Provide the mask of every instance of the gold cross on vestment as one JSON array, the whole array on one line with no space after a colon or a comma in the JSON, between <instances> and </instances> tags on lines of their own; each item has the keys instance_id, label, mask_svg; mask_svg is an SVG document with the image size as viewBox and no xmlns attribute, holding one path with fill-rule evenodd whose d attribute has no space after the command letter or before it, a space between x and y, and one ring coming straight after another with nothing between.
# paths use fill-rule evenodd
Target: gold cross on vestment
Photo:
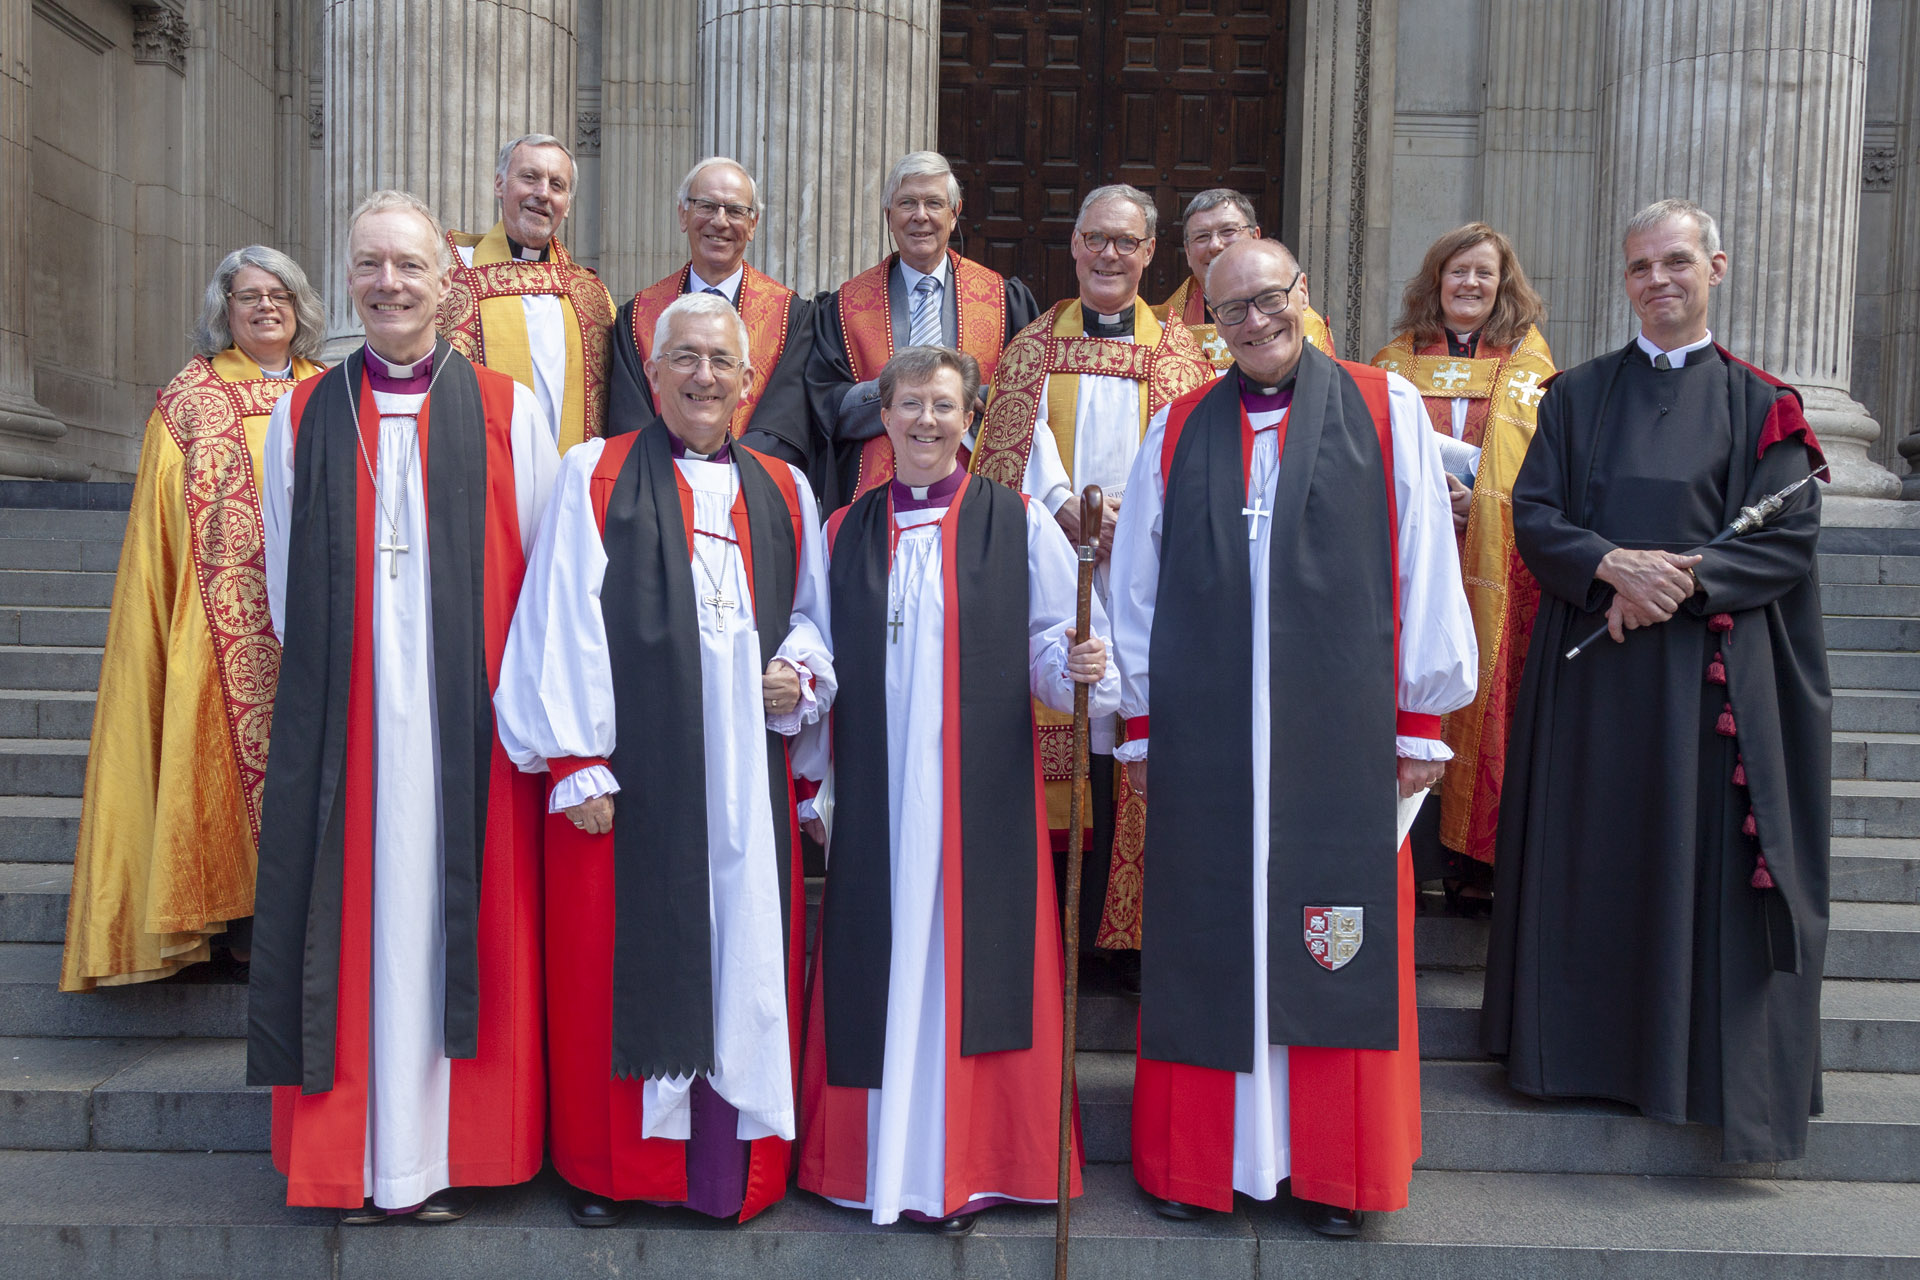
<instances>
[{"instance_id":1,"label":"gold cross on vestment","mask_svg":"<svg viewBox=\"0 0 1920 1280\"><path fill-rule=\"evenodd\" d=\"M1471 370L1458 361L1453 361L1435 370L1431 376L1434 385L1450 391L1471 380Z\"/></svg>"},{"instance_id":2,"label":"gold cross on vestment","mask_svg":"<svg viewBox=\"0 0 1920 1280\"><path fill-rule=\"evenodd\" d=\"M1508 390L1525 406L1531 408L1541 399L1545 389L1541 385L1541 379L1538 371L1528 370L1516 374L1508 380Z\"/></svg>"}]
</instances>

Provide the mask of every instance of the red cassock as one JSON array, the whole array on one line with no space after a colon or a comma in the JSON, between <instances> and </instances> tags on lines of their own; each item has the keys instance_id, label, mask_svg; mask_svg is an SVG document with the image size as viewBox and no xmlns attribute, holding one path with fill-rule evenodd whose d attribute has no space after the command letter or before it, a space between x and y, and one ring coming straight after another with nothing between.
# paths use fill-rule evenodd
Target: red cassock
<instances>
[{"instance_id":1,"label":"red cassock","mask_svg":"<svg viewBox=\"0 0 1920 1280\"><path fill-rule=\"evenodd\" d=\"M549 1063L552 1076L550 1127L554 1167L569 1184L611 1200L688 1201L688 1141L642 1137L644 1080L615 1078L612 1072L615 893L613 836L582 833L561 813L547 817L545 873L548 922L546 935ZM790 824L789 902L794 903L788 942L788 1018L791 1061L799 1062L804 961L805 887L801 848L789 783L789 805L783 819ZM743 1222L782 1198L787 1190L792 1144L776 1136L750 1142L745 1195L739 1216ZM608 499L638 432L609 439L590 481L596 520L604 535ZM753 560L744 497L735 499L734 524L751 589ZM775 459L760 459L794 510L790 471ZM688 547L694 543L692 492L677 471ZM582 766L606 761L550 760L555 782Z\"/></svg>"},{"instance_id":2,"label":"red cassock","mask_svg":"<svg viewBox=\"0 0 1920 1280\"><path fill-rule=\"evenodd\" d=\"M454 1186L508 1185L532 1178L542 1163L546 1083L539 1033L542 1019L540 847L541 781L514 768L495 735L492 743L479 917L479 1032L477 1057L452 1061L448 1147L451 1181ZM351 1208L363 1205L368 1095L374 797L372 595L377 500L367 471L358 471L357 547L370 549L358 557L346 751L344 868L335 1078L331 1091L303 1096L297 1086L273 1090L272 1154L276 1168L289 1177L288 1204ZM511 430L515 383L506 376L477 366L487 437L486 539L483 612L489 689L497 686L501 654L526 567L516 506ZM429 401L418 419L423 488L428 455ZM293 392L292 423L299 424L315 379ZM359 412L362 423L380 421L371 392L363 384Z\"/></svg>"}]
</instances>

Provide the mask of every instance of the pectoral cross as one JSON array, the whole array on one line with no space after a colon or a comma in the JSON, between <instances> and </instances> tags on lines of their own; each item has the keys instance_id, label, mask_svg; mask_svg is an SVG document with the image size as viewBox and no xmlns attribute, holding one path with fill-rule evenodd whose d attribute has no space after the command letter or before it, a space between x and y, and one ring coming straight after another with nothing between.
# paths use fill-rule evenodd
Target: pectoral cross
<instances>
[{"instance_id":1,"label":"pectoral cross","mask_svg":"<svg viewBox=\"0 0 1920 1280\"><path fill-rule=\"evenodd\" d=\"M716 588L713 593L701 599L718 613L717 628L718 633L725 633L727 622L727 613L736 607L735 602L725 596Z\"/></svg>"},{"instance_id":2,"label":"pectoral cross","mask_svg":"<svg viewBox=\"0 0 1920 1280\"><path fill-rule=\"evenodd\" d=\"M900 631L903 625L902 609L896 607L886 625L890 627L892 631L891 642L897 644L899 641Z\"/></svg>"},{"instance_id":3,"label":"pectoral cross","mask_svg":"<svg viewBox=\"0 0 1920 1280\"><path fill-rule=\"evenodd\" d=\"M388 554L389 578L398 578L398 554L409 553L409 545L397 543L397 529L390 531L388 541L377 545L378 552Z\"/></svg>"},{"instance_id":4,"label":"pectoral cross","mask_svg":"<svg viewBox=\"0 0 1920 1280\"><path fill-rule=\"evenodd\" d=\"M1249 519L1249 542L1257 541L1258 531L1257 518L1271 518L1273 513L1269 510L1262 509L1263 497L1254 497L1252 506L1243 508L1241 514Z\"/></svg>"}]
</instances>

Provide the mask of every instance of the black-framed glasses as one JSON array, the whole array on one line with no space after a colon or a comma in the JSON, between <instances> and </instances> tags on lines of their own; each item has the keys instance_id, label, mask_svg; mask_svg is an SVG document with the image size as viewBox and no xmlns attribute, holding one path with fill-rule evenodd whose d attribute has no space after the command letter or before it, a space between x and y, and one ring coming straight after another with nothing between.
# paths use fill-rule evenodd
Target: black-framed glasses
<instances>
[{"instance_id":1,"label":"black-framed glasses","mask_svg":"<svg viewBox=\"0 0 1920 1280\"><path fill-rule=\"evenodd\" d=\"M1289 309L1292 291L1304 277L1304 271L1298 271L1292 282L1284 288L1266 290L1250 298L1230 300L1212 304L1212 311L1219 326L1237 326L1245 321L1251 308L1256 308L1263 314L1273 318L1282 315Z\"/></svg>"},{"instance_id":2,"label":"black-framed glasses","mask_svg":"<svg viewBox=\"0 0 1920 1280\"><path fill-rule=\"evenodd\" d=\"M1082 241L1091 252L1097 255L1111 245L1120 256L1131 256L1144 241L1140 238L1129 235L1111 236L1102 232L1079 232Z\"/></svg>"},{"instance_id":3,"label":"black-framed glasses","mask_svg":"<svg viewBox=\"0 0 1920 1280\"><path fill-rule=\"evenodd\" d=\"M741 221L754 221L757 216L755 209L749 205L719 202L703 198L696 198L688 201L687 207L697 216L706 220L716 219L723 210L730 218Z\"/></svg>"},{"instance_id":4,"label":"black-framed glasses","mask_svg":"<svg viewBox=\"0 0 1920 1280\"><path fill-rule=\"evenodd\" d=\"M289 290L273 290L267 291L249 290L228 293L229 300L243 308L250 308L259 304L263 299L270 301L277 309L287 309L294 305L295 295Z\"/></svg>"},{"instance_id":5,"label":"black-framed glasses","mask_svg":"<svg viewBox=\"0 0 1920 1280\"><path fill-rule=\"evenodd\" d=\"M683 349L663 353L660 361L676 373L691 374L704 362L708 365L716 376L724 376L740 371L746 362L724 354L707 355Z\"/></svg>"}]
</instances>

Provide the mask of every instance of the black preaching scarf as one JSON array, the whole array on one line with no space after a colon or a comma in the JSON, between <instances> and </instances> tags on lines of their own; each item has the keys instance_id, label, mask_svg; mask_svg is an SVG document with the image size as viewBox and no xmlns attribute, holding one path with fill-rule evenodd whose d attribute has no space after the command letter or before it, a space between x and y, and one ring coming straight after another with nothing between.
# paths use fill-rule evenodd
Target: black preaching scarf
<instances>
[{"instance_id":1,"label":"black preaching scarf","mask_svg":"<svg viewBox=\"0 0 1920 1280\"><path fill-rule=\"evenodd\" d=\"M954 565L957 617L960 738L959 783L962 896L961 1055L1031 1048L1037 842L1031 697L1029 688L1027 516L1021 496L977 476L961 489L952 546L941 549ZM892 938L886 657L891 528L888 487L882 485L852 504L838 534L830 574L839 684L833 715L836 815L822 909L821 982L829 1085L875 1089L882 1085Z\"/></svg>"},{"instance_id":2,"label":"black preaching scarf","mask_svg":"<svg viewBox=\"0 0 1920 1280\"><path fill-rule=\"evenodd\" d=\"M1309 346L1301 354L1277 478L1270 537L1271 772L1260 780L1270 798L1267 943L1270 1044L1388 1050L1398 1046L1398 873L1394 810L1397 683L1394 620L1393 530L1378 431L1354 377ZM1216 381L1185 422L1167 474L1157 600L1150 642L1152 801L1148 806L1140 1050L1144 1057L1242 1073L1253 1068L1252 763L1252 606L1238 371ZM1311 957L1303 937L1305 907L1363 907L1363 946L1350 963L1330 972Z\"/></svg>"},{"instance_id":3,"label":"black preaching scarf","mask_svg":"<svg viewBox=\"0 0 1920 1280\"><path fill-rule=\"evenodd\" d=\"M611 1074L619 1078L667 1078L715 1071L709 867L701 657L691 563L669 430L659 425L641 431L618 473L607 504L603 542L608 562L600 599L612 662L616 747L608 763L620 787L622 811L614 830L615 914ZM796 532L784 495L759 459L736 443L732 450L748 519L754 611L763 670L788 634L797 574ZM791 834L785 738L767 732L768 778L783 926L783 956L791 928Z\"/></svg>"},{"instance_id":4,"label":"black preaching scarf","mask_svg":"<svg viewBox=\"0 0 1920 1280\"><path fill-rule=\"evenodd\" d=\"M299 1085L309 1095L333 1088L344 867L346 738L357 574L369 570L357 550L357 475L365 465L354 423L364 367L364 348L324 375L309 399L298 431L286 585L285 639L263 806L249 999L248 1084ZM425 471L442 841L444 851L445 1047L448 1058L476 1057L479 1014L478 911L493 731L483 613L487 490L487 433L478 379L471 363L441 340L435 347ZM361 424L378 442L379 422Z\"/></svg>"}]
</instances>

